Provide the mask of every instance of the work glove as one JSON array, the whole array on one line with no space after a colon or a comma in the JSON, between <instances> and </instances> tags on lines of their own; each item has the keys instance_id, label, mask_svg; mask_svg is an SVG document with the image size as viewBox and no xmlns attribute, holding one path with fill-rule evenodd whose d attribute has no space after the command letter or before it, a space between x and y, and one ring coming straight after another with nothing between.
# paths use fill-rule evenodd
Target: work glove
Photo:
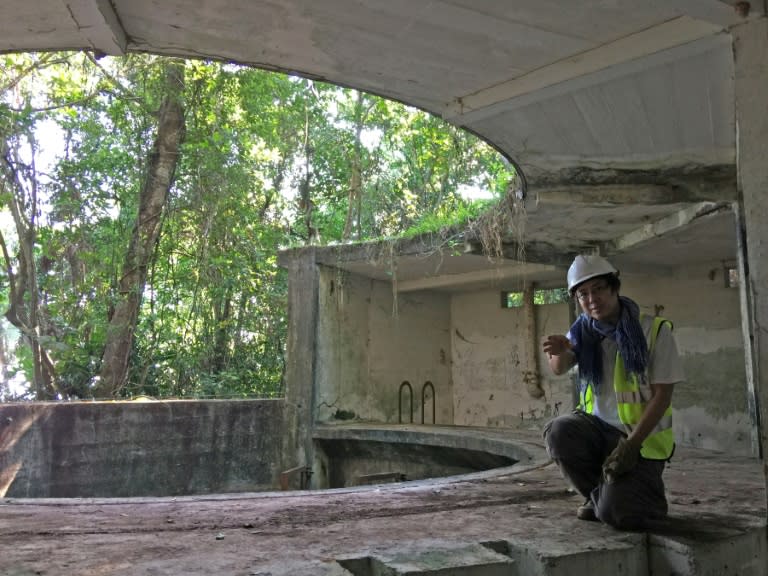
<instances>
[{"instance_id":1,"label":"work glove","mask_svg":"<svg viewBox=\"0 0 768 576\"><path fill-rule=\"evenodd\" d=\"M602 467L604 479L608 483L612 483L621 476L632 470L638 463L640 456L640 450L630 443L626 438L622 437L614 449L605 460Z\"/></svg>"}]
</instances>

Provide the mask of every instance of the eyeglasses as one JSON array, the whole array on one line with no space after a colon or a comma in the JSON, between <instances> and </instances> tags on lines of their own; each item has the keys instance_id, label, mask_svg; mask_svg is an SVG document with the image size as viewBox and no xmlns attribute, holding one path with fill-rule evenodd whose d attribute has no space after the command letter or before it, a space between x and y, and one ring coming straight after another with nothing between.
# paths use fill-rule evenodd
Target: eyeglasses
<instances>
[{"instance_id":1,"label":"eyeglasses","mask_svg":"<svg viewBox=\"0 0 768 576\"><path fill-rule=\"evenodd\" d=\"M600 297L605 291L609 289L609 285L604 283L593 286L591 289L585 289L577 290L575 294L577 299L581 302L583 302L590 298Z\"/></svg>"}]
</instances>

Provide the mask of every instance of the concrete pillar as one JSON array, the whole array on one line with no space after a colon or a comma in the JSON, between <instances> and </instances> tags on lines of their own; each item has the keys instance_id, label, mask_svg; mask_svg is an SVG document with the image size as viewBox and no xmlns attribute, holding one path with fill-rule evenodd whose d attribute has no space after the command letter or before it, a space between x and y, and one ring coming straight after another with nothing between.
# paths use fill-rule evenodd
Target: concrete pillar
<instances>
[{"instance_id":1,"label":"concrete pillar","mask_svg":"<svg viewBox=\"0 0 768 576\"><path fill-rule=\"evenodd\" d=\"M744 345L750 348L751 366L752 376L750 385L759 425L759 446L768 487L768 467L763 453L768 439L766 431L768 400L768 225L768 160L767 156L768 144L768 20L764 16L732 28L735 69L735 91L736 107L738 184L742 209L742 220L745 233L746 263L745 269L747 316L742 320L749 329L749 338Z\"/></svg>"},{"instance_id":2,"label":"concrete pillar","mask_svg":"<svg viewBox=\"0 0 768 576\"><path fill-rule=\"evenodd\" d=\"M285 401L285 432L283 446L283 466L284 470L312 466L314 457L312 434L314 422L314 388L316 364L316 339L318 308L319 274L316 262L316 250L313 246L289 252L286 263L289 276L288 285L288 340L286 348Z\"/></svg>"}]
</instances>

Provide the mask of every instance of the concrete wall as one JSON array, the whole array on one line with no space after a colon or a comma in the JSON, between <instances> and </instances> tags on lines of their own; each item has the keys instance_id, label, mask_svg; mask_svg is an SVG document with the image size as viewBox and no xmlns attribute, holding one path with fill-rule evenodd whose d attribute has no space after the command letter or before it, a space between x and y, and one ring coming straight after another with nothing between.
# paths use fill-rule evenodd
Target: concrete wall
<instances>
[{"instance_id":1,"label":"concrete wall","mask_svg":"<svg viewBox=\"0 0 768 576\"><path fill-rule=\"evenodd\" d=\"M540 346L541 336L533 343L527 342L523 308L501 308L500 289L457 294L452 297L452 349L454 392L454 424L471 426L522 428L539 427L554 415L570 409L572 405L572 386L570 375L555 377L550 373ZM535 306L537 334L565 333L569 325L569 304ZM523 377L524 371L528 369L526 361L528 346L535 346L541 386L546 394L541 398L533 398L528 392Z\"/></svg>"},{"instance_id":2,"label":"concrete wall","mask_svg":"<svg viewBox=\"0 0 768 576\"><path fill-rule=\"evenodd\" d=\"M283 400L255 400L251 401L186 401L11 404L0 407L0 497L117 497L174 495L252 491L276 489L280 471Z\"/></svg>"},{"instance_id":3,"label":"concrete wall","mask_svg":"<svg viewBox=\"0 0 768 576\"><path fill-rule=\"evenodd\" d=\"M679 270L666 276L622 274L622 293L636 300L644 313L653 314L658 306L660 313L672 321L687 377L687 381L677 386L674 397L676 438L680 444L725 451L740 455L752 455L751 435L755 433L747 408L747 387L738 289L725 287L722 263L716 262L709 266ZM570 375L554 377L549 373L544 355L539 352L538 361L544 397L536 400L528 394L523 378L526 345L523 308L500 309L498 290L454 294L452 301L452 350L454 405L454 423L458 425L521 428L538 428L554 414L569 410L573 407L573 385ZM550 333L565 333L569 326L569 304L536 306L537 342Z\"/></svg>"},{"instance_id":4,"label":"concrete wall","mask_svg":"<svg viewBox=\"0 0 768 576\"><path fill-rule=\"evenodd\" d=\"M515 460L500 455L455 447L393 442L340 439L336 440L319 440L322 467L327 473L325 478L312 477L314 485L324 488L336 488L378 483L387 483L457 475L514 465Z\"/></svg>"},{"instance_id":5,"label":"concrete wall","mask_svg":"<svg viewBox=\"0 0 768 576\"><path fill-rule=\"evenodd\" d=\"M425 382L431 381L435 390L435 421L439 424L452 424L452 387L450 365L450 295L433 292L398 294L395 302L391 284L372 280L327 267L321 267L317 343L316 412L319 421L358 419L381 422L398 422L399 414L398 401L401 384L408 380L413 392L412 408L408 392L404 389L401 407L403 422L410 422L411 408L414 422L422 422L422 389ZM424 414L425 422L432 423L432 397L427 393Z\"/></svg>"},{"instance_id":6,"label":"concrete wall","mask_svg":"<svg viewBox=\"0 0 768 576\"><path fill-rule=\"evenodd\" d=\"M321 266L317 346L316 406L319 421L361 420L379 422L398 422L398 389L403 380L412 383L414 394L414 422L421 421L421 385L430 379L437 390L437 423L470 426L540 429L549 418L574 407L572 375L552 376L539 346L546 334L563 333L569 328L572 303L535 306L536 358L543 398L531 397L524 380L530 343L526 339L525 312L523 308L501 309L499 289L452 293L433 291L398 294L396 308L393 302L392 285ZM676 436L680 444L725 451L738 455L752 455L756 431L749 413L739 289L725 287L723 263L714 261L711 265L652 274L632 274L630 270L622 271L622 293L636 300L644 313L658 312L672 320L688 380L677 387L674 397ZM403 398L403 420L408 422L408 394ZM431 404L425 410L426 422L431 424Z\"/></svg>"},{"instance_id":7,"label":"concrete wall","mask_svg":"<svg viewBox=\"0 0 768 576\"><path fill-rule=\"evenodd\" d=\"M744 344L742 334L739 289L725 287L722 263L715 262L708 266L682 269L663 277L623 275L622 293L636 300L644 312L653 314L656 307L663 307L660 314L673 321L674 331L686 373L686 382L677 386L673 397L675 433L678 443L743 455L753 455L751 437L754 432L748 410Z\"/></svg>"},{"instance_id":8,"label":"concrete wall","mask_svg":"<svg viewBox=\"0 0 768 576\"><path fill-rule=\"evenodd\" d=\"M314 401L318 323L319 272L316 262L316 247L308 246L279 254L281 265L287 268L289 276L287 300L288 326L285 360L285 397L283 419L282 452L284 456L284 470L308 466L313 460L314 445L312 439L315 411Z\"/></svg>"}]
</instances>

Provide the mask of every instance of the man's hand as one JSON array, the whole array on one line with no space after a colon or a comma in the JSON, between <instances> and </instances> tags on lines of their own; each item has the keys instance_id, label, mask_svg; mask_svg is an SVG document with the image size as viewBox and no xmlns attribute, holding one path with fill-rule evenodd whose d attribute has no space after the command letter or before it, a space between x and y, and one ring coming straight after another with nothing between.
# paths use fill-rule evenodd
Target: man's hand
<instances>
[{"instance_id":1,"label":"man's hand","mask_svg":"<svg viewBox=\"0 0 768 576\"><path fill-rule=\"evenodd\" d=\"M568 339L563 335L550 335L543 340L543 351L550 356L559 356L571 350L571 345Z\"/></svg>"},{"instance_id":2,"label":"man's hand","mask_svg":"<svg viewBox=\"0 0 768 576\"><path fill-rule=\"evenodd\" d=\"M611 483L621 476L629 472L637 465L640 455L640 450L633 443L622 437L615 448L603 463L603 474L606 482Z\"/></svg>"},{"instance_id":3,"label":"man's hand","mask_svg":"<svg viewBox=\"0 0 768 576\"><path fill-rule=\"evenodd\" d=\"M575 357L573 353L571 344L567 337L563 335L550 335L544 339L542 347L544 352L548 355L548 362L552 371L556 375L564 374L575 362Z\"/></svg>"}]
</instances>

